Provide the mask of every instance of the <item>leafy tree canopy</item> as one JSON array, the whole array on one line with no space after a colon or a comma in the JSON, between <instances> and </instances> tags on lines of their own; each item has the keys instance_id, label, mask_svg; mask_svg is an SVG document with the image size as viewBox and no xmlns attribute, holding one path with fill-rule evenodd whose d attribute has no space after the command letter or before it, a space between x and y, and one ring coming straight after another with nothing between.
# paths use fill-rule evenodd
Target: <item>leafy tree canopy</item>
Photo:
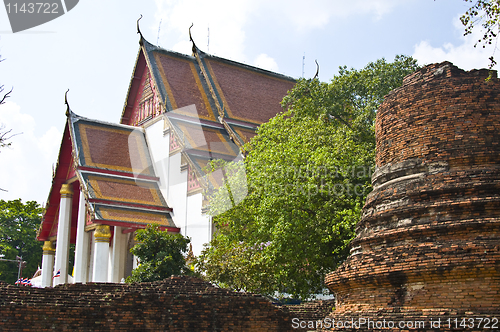
<instances>
[{"instance_id":1,"label":"leafy tree canopy","mask_svg":"<svg viewBox=\"0 0 500 332\"><path fill-rule=\"evenodd\" d=\"M225 181L219 190L212 194L209 212L214 218L218 231L210 245L206 247L198 259L197 268L211 281L225 287L271 295L287 294L304 299L323 291L325 274L335 269L346 257L348 244L354 235L354 229L367 194L371 189L371 171L374 164L375 141L374 136L374 122L376 110L386 94L402 84L403 77L417 69L416 61L410 57L398 56L391 64L384 59L370 63L363 69L359 70L342 67L329 85L316 80L299 80L282 102L285 111L259 127L257 136L245 147L246 157L243 162L228 164L219 161L212 163L212 171L222 171Z\"/></svg>"},{"instance_id":2,"label":"leafy tree canopy","mask_svg":"<svg viewBox=\"0 0 500 332\"><path fill-rule=\"evenodd\" d=\"M164 279L173 275L190 274L191 270L187 266L183 254L187 252L190 239L185 237L178 233L169 233L160 229L159 225L148 225L147 229L138 230L136 236L137 244L130 250L132 254L138 257L140 261L140 265L132 271L132 275L127 278L126 282L150 282Z\"/></svg>"},{"instance_id":3,"label":"leafy tree canopy","mask_svg":"<svg viewBox=\"0 0 500 332\"><path fill-rule=\"evenodd\" d=\"M492 69L496 64L494 57L498 35L500 31L500 0L463 0L467 2L475 3L459 18L466 29L464 35L470 35L476 26L480 25L484 28L482 37L476 42L475 47L480 43L484 49L487 45L491 45L494 41L495 45L493 55L489 58L490 62L489 69Z\"/></svg>"},{"instance_id":4,"label":"leafy tree canopy","mask_svg":"<svg viewBox=\"0 0 500 332\"><path fill-rule=\"evenodd\" d=\"M43 243L36 239L37 228L40 226L43 210L36 201L29 201L23 204L20 198L16 200L8 201L0 200L0 254L5 255L5 259L15 260L17 255L21 257L28 263L23 270L23 277L31 277L36 271L41 261ZM18 265L14 262L10 262L0 261L0 280L10 283L14 283L17 279L18 271Z\"/></svg>"}]
</instances>

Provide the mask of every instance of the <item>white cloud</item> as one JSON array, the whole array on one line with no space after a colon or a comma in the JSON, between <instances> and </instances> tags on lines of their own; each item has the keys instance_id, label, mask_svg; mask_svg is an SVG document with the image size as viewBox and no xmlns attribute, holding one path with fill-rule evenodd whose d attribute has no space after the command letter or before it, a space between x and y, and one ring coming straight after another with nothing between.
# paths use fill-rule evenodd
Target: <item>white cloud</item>
<instances>
[{"instance_id":1,"label":"white cloud","mask_svg":"<svg viewBox=\"0 0 500 332\"><path fill-rule=\"evenodd\" d=\"M156 22L150 27L155 34L158 29L158 23L162 20L161 36L174 34L178 40L168 41L174 45L173 50L187 54L191 54L191 46L188 35L188 30L193 22L192 37L202 51L207 51L208 45L208 29L210 30L209 47L208 53L242 62L248 61L245 55L245 26L254 18L254 14L264 12L287 26L293 27L296 31L305 32L309 30L323 27L329 23L332 18L341 18L371 14L374 19L379 19L385 14L389 12L402 2L395 0L313 0L306 2L299 0L276 0L272 1L256 0L155 0L157 8L155 17Z\"/></svg>"},{"instance_id":2,"label":"white cloud","mask_svg":"<svg viewBox=\"0 0 500 332\"><path fill-rule=\"evenodd\" d=\"M257 67L271 71L276 72L280 71L276 62L273 58L266 54L262 53L254 60L254 65Z\"/></svg>"},{"instance_id":3,"label":"white cloud","mask_svg":"<svg viewBox=\"0 0 500 332\"><path fill-rule=\"evenodd\" d=\"M56 162L61 141L62 135L54 126L49 129L40 137L35 136L35 129L36 125L33 117L27 114L22 113L20 106L12 102L8 102L0 106L0 122L4 125L7 130L12 129L12 134L17 134L10 139L11 147L0 149L0 187L8 192L0 191L0 199L9 200L20 198L24 201L35 200L41 204L47 199L52 177L52 165Z\"/></svg>"},{"instance_id":4,"label":"white cloud","mask_svg":"<svg viewBox=\"0 0 500 332\"><path fill-rule=\"evenodd\" d=\"M427 41L421 41L419 44L415 45L413 57L417 59L421 65L433 63L438 63L444 61L449 61L460 68L467 70L485 68L487 68L489 64L488 58L493 54L493 47L488 47L483 49L481 45L478 45L475 49L474 45L481 36L480 30L476 30L470 35L461 37L461 45L454 45L450 43L446 43L439 47L434 47ZM463 27L457 17L453 23L457 33L463 33Z\"/></svg>"},{"instance_id":5,"label":"white cloud","mask_svg":"<svg viewBox=\"0 0 500 332\"><path fill-rule=\"evenodd\" d=\"M174 1L162 0L156 0L157 9L156 18L157 22L161 20L166 23L162 35L171 32L177 33L179 40L175 45L175 50L184 53L190 54L191 43L189 43L188 30L192 23L195 23L191 31L192 35L199 48L205 51L207 50L208 36L208 28L210 31L210 48L209 50L211 54L219 54L224 57L240 61L244 61L244 47L245 33L243 28L247 20L247 16L256 8L253 1L249 0L241 0L237 1L229 0L215 0L211 1L201 0Z\"/></svg>"},{"instance_id":6,"label":"white cloud","mask_svg":"<svg viewBox=\"0 0 500 332\"><path fill-rule=\"evenodd\" d=\"M49 162L56 162L57 160L59 150L62 138L62 134L56 127L52 126L38 141L38 147L40 151L43 155L45 160Z\"/></svg>"},{"instance_id":7,"label":"white cloud","mask_svg":"<svg viewBox=\"0 0 500 332\"><path fill-rule=\"evenodd\" d=\"M291 21L296 30L301 31L324 27L332 18L343 18L364 15L368 14L372 15L374 20L380 20L384 14L389 13L396 6L402 2L394 0L352 0L348 1L338 0L313 0L306 2L299 0L281 0L272 2L277 16L281 12Z\"/></svg>"}]
</instances>

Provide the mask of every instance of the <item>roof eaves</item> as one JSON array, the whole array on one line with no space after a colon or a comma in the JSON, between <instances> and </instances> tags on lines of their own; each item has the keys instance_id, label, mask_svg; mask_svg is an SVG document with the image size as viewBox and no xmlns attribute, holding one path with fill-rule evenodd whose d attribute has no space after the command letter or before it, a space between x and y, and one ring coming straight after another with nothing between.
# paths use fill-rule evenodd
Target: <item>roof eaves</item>
<instances>
[{"instance_id":1,"label":"roof eaves","mask_svg":"<svg viewBox=\"0 0 500 332\"><path fill-rule=\"evenodd\" d=\"M132 130L139 130L143 132L144 134L144 129L141 127L116 123L113 123L99 120L87 118L82 116L80 116L72 112L71 113L72 125L78 121L85 121L94 123L107 126L113 127L117 127Z\"/></svg>"},{"instance_id":2,"label":"roof eaves","mask_svg":"<svg viewBox=\"0 0 500 332\"><path fill-rule=\"evenodd\" d=\"M119 209L139 211L155 213L161 214L165 214L169 213L173 211L173 209L167 206L159 206L153 205L137 204L126 202L122 202L110 200L100 199L95 198L91 198L87 201L92 204L98 206L111 207Z\"/></svg>"},{"instance_id":3,"label":"roof eaves","mask_svg":"<svg viewBox=\"0 0 500 332\"><path fill-rule=\"evenodd\" d=\"M135 75L137 70L137 66L139 61L142 50L142 48L140 47L136 57L136 59L130 80L129 86L126 94L126 98L124 104L122 112L120 119L120 122L122 122L126 112L128 104L128 99L130 93L131 93L133 82L134 84L134 80L136 77Z\"/></svg>"},{"instance_id":4,"label":"roof eaves","mask_svg":"<svg viewBox=\"0 0 500 332\"><path fill-rule=\"evenodd\" d=\"M62 168L70 167L69 163L65 162L62 162L63 156L64 158L67 150L67 143L65 143L67 136L71 137L69 133L70 129L69 126L69 119L68 119L65 126L65 129L62 136L57 162L55 169L53 169L52 180L51 187L47 199L44 213L36 236L38 240L46 240L41 233L46 230L45 223L49 223L52 224L54 220L46 221L46 216L49 211L52 204L58 204L59 196L59 192L61 184L66 180L61 177L57 175L62 174L67 174L67 169L62 171Z\"/></svg>"},{"instance_id":5,"label":"roof eaves","mask_svg":"<svg viewBox=\"0 0 500 332\"><path fill-rule=\"evenodd\" d=\"M218 129L224 129L223 125L221 123L213 121L192 117L181 114L177 114L173 112L170 112L166 114L167 118L176 121L184 122L193 124L200 125L200 127L206 127Z\"/></svg>"}]
</instances>

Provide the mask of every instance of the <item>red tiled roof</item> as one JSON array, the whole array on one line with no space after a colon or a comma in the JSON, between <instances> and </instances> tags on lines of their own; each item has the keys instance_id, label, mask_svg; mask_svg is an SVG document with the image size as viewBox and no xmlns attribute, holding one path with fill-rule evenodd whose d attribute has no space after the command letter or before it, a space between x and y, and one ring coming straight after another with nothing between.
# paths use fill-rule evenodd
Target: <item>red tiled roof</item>
<instances>
[{"instance_id":1,"label":"red tiled roof","mask_svg":"<svg viewBox=\"0 0 500 332\"><path fill-rule=\"evenodd\" d=\"M200 77L196 62L192 59L182 58L165 54L162 52L154 52L154 57L164 85L173 110L188 106L195 105L196 109L196 114L192 114L200 118L215 121L216 119L208 98L207 94L202 84L202 77ZM189 107L188 111L193 109Z\"/></svg>"},{"instance_id":2,"label":"red tiled roof","mask_svg":"<svg viewBox=\"0 0 500 332\"><path fill-rule=\"evenodd\" d=\"M80 165L106 169L110 169L133 173L141 173L152 176L153 174L150 158L148 158L147 146L142 129L128 128L84 120L74 121L74 133L79 156Z\"/></svg>"},{"instance_id":3,"label":"red tiled roof","mask_svg":"<svg viewBox=\"0 0 500 332\"><path fill-rule=\"evenodd\" d=\"M203 126L179 121L176 126L183 134L184 143L187 143L186 147L203 151L209 151L216 154L222 154L230 156L236 156L238 153L233 148L227 135L223 130L214 128L204 127Z\"/></svg>"},{"instance_id":4,"label":"red tiled roof","mask_svg":"<svg viewBox=\"0 0 500 332\"><path fill-rule=\"evenodd\" d=\"M81 174L89 190L90 198L95 199L105 200L123 203L131 205L146 205L167 207L156 182L140 181L136 179L129 179L83 173Z\"/></svg>"},{"instance_id":5,"label":"red tiled roof","mask_svg":"<svg viewBox=\"0 0 500 332\"><path fill-rule=\"evenodd\" d=\"M204 60L208 67L221 98L222 98L228 117L240 120L259 124L267 121L278 113L282 111L280 103L283 98L293 86L295 82L270 75L266 75L243 67L235 65L211 58L205 58Z\"/></svg>"}]
</instances>

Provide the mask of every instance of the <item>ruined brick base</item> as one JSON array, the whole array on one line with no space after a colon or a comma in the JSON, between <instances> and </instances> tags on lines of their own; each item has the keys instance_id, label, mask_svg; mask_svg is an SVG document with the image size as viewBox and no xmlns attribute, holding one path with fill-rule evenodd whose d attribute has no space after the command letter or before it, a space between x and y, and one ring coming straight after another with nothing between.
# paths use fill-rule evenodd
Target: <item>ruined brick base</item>
<instances>
[{"instance_id":1,"label":"ruined brick base","mask_svg":"<svg viewBox=\"0 0 500 332\"><path fill-rule=\"evenodd\" d=\"M291 322L287 312L276 307L264 297L254 294L233 292L215 287L206 282L191 277L172 277L161 282L134 284L71 284L42 289L38 288L18 287L0 282L0 331L51 331L55 330L92 331L291 331Z\"/></svg>"},{"instance_id":2,"label":"ruined brick base","mask_svg":"<svg viewBox=\"0 0 500 332\"><path fill-rule=\"evenodd\" d=\"M403 86L387 95L377 113L376 128L377 153L376 158L377 168L372 178L373 191L368 195L348 259L335 271L327 275L325 282L336 295L336 310L327 318L356 320L361 317L374 323L381 322L382 326L362 325L350 330L376 330L386 328L404 331L462 330L475 331L500 329L500 254L500 81L495 76L487 82L488 71L484 70L466 72L447 62L427 66L405 78ZM384 319L395 326L382 325ZM410 326L404 322L420 322Z\"/></svg>"}]
</instances>

